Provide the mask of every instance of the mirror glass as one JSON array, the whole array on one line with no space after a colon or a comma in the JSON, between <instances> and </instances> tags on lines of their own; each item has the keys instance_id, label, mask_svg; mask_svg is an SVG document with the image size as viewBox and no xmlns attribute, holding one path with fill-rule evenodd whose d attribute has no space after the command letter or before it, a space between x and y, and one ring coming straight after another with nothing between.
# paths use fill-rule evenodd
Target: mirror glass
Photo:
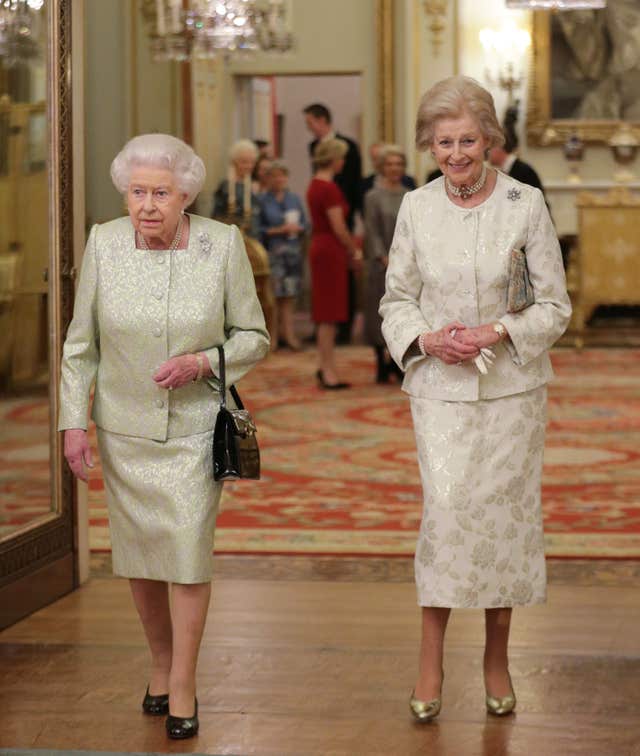
<instances>
[{"instance_id":1,"label":"mirror glass","mask_svg":"<svg viewBox=\"0 0 640 756\"><path fill-rule=\"evenodd\" d=\"M6 539L52 510L50 478L49 345L49 310L47 277L49 249L47 141L47 109L46 0L0 0L0 540Z\"/></svg>"}]
</instances>

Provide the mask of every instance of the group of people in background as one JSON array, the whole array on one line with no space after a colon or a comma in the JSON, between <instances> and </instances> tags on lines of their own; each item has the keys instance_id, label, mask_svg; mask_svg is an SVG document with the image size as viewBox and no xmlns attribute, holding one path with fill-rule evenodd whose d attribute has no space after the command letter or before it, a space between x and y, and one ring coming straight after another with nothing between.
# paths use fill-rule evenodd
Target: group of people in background
<instances>
[{"instance_id":1,"label":"group of people in background","mask_svg":"<svg viewBox=\"0 0 640 756\"><path fill-rule=\"evenodd\" d=\"M308 145L312 175L305 199L311 217L309 224L301 197L288 188L289 170L283 162L274 159L269 142L241 139L231 148L228 174L215 193L212 217L236 224L242 229L274 351L283 346L298 352L303 347L295 331L295 312L302 285L305 252L309 232L308 259L311 288L311 312L317 347L317 383L323 390L349 389L350 384L338 375L335 353L336 343L350 343L356 310L364 313L364 337L375 353L375 379L379 384L401 379L403 373L390 356L383 339L378 306L384 292L388 253L403 195L417 188L416 179L406 173L407 157L401 145L378 143L371 145L369 154L374 171L363 179L361 152L356 142L335 130L330 109L318 102L303 109L306 125L314 138ZM505 144L488 150L488 162L510 176L542 190L542 184L534 169L515 155L518 145L515 123L517 110L508 109L504 122ZM427 175L426 184L442 175L438 168ZM363 235L354 235L358 214L362 221Z\"/></svg>"}]
</instances>

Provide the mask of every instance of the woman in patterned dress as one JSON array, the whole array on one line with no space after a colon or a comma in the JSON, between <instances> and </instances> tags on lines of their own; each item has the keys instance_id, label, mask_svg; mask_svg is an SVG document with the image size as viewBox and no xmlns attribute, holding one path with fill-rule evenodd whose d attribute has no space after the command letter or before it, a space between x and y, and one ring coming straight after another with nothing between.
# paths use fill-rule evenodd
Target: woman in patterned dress
<instances>
[{"instance_id":1,"label":"woman in patterned dress","mask_svg":"<svg viewBox=\"0 0 640 756\"><path fill-rule=\"evenodd\" d=\"M276 350L281 343L296 351L301 350L301 345L295 333L294 324L295 301L299 294L302 276L302 244L307 225L304 209L300 197L288 188L289 170L283 162L275 161L268 167L268 189L259 196L260 208L260 220L264 244L268 252L271 272L272 286L277 305L277 312L271 332L272 350Z\"/></svg>"},{"instance_id":2,"label":"woman in patterned dress","mask_svg":"<svg viewBox=\"0 0 640 756\"><path fill-rule=\"evenodd\" d=\"M402 389L409 394L424 494L424 510L415 556L415 573L423 626L418 679L410 703L412 714L422 723L439 714L441 703L443 641L451 608L484 608L486 623L484 672L487 711L499 715L511 712L516 707L507 654L512 607L545 602L546 579L540 491L546 415L546 384L553 376L548 350L568 326L571 311L558 241L541 192L485 165L487 150L503 141L491 95L472 79L455 76L437 83L420 101L415 139L419 149L430 149L443 176L404 196L390 252L385 293L380 306L383 333L393 359L406 371ZM524 250L536 302L518 312L506 311L510 266L513 250Z\"/></svg>"}]
</instances>

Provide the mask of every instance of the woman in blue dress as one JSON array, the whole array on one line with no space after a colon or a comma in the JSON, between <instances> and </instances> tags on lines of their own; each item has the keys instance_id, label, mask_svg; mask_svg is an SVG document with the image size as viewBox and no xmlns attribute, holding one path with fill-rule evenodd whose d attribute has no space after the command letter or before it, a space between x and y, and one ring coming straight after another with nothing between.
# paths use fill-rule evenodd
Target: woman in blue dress
<instances>
[{"instance_id":1,"label":"woman in blue dress","mask_svg":"<svg viewBox=\"0 0 640 756\"><path fill-rule=\"evenodd\" d=\"M282 162L273 162L267 173L269 189L260 196L260 221L263 243L268 251L273 289L277 304L277 314L271 330L272 349L276 349L280 341L294 351L300 350L301 345L295 334L294 325L294 314L295 302L300 290L302 274L302 242L307 226L306 218L302 202L298 195L288 189L289 170Z\"/></svg>"}]
</instances>

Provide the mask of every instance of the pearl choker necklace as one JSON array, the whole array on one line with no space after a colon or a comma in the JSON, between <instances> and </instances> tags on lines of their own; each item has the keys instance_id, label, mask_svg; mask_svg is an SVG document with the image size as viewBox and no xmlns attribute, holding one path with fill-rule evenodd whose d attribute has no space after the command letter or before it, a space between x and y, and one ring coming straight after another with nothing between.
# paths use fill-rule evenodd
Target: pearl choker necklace
<instances>
[{"instance_id":1,"label":"pearl choker necklace","mask_svg":"<svg viewBox=\"0 0 640 756\"><path fill-rule=\"evenodd\" d=\"M177 226L176 233L172 242L168 249L170 251L177 249L180 243L182 236L183 220L184 216L181 215ZM138 235L140 243L139 248L148 252L150 249L142 233L138 232Z\"/></svg>"},{"instance_id":2,"label":"pearl choker necklace","mask_svg":"<svg viewBox=\"0 0 640 756\"><path fill-rule=\"evenodd\" d=\"M464 184L459 187L452 184L448 177L446 179L446 185L449 192L455 196L465 200L481 190L484 186L486 181L487 173L486 165L483 163L481 174L478 180L473 185L469 186Z\"/></svg>"}]
</instances>

